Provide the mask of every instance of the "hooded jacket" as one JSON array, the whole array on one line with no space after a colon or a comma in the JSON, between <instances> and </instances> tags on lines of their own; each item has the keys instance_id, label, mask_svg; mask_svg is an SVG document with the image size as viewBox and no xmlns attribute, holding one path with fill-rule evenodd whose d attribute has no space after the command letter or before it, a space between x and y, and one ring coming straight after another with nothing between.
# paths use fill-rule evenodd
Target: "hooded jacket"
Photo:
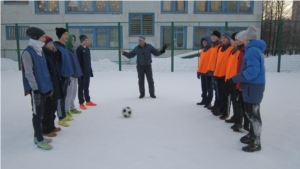
<instances>
[{"instance_id":1,"label":"hooded jacket","mask_svg":"<svg viewBox=\"0 0 300 169\"><path fill-rule=\"evenodd\" d=\"M210 49L211 47L211 38L210 36L206 36L202 38L201 39L201 45L202 49L200 54L199 65L198 63L198 68L197 72L201 73L202 74L206 74L208 71L208 64L211 51ZM208 45L204 47L203 45L203 41L206 40L207 44Z\"/></svg>"},{"instance_id":2,"label":"hooded jacket","mask_svg":"<svg viewBox=\"0 0 300 169\"><path fill-rule=\"evenodd\" d=\"M78 58L75 50L74 49L74 45L73 47L72 42L73 36L76 42L76 38L73 34L69 34L69 36L68 40L65 44L68 50L71 62L72 62L72 65L74 72L72 76L72 77L77 78L81 77L83 74L81 70L81 68L79 64Z\"/></svg>"},{"instance_id":3,"label":"hooded jacket","mask_svg":"<svg viewBox=\"0 0 300 169\"><path fill-rule=\"evenodd\" d=\"M258 104L262 101L263 95L265 88L265 81L266 83L265 74L265 69L263 52L266 48L266 43L262 40L253 40L246 46L245 50L245 54L243 58L241 70L241 73L240 73L236 75L232 78L234 83L241 82L241 86L243 93L243 98L245 102L253 104Z\"/></svg>"}]
</instances>

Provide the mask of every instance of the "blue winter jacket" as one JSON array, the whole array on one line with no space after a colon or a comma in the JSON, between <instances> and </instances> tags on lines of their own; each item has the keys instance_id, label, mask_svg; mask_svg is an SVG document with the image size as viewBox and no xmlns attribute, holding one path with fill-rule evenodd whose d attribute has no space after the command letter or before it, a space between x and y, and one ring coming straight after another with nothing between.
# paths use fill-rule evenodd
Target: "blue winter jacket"
<instances>
[{"instance_id":1,"label":"blue winter jacket","mask_svg":"<svg viewBox=\"0 0 300 169\"><path fill-rule=\"evenodd\" d=\"M81 77L83 74L81 68L79 64L78 58L75 50L70 51L69 49L68 51L70 56L70 60L71 60L74 72L74 75L73 73L72 77L77 78Z\"/></svg>"},{"instance_id":2,"label":"blue winter jacket","mask_svg":"<svg viewBox=\"0 0 300 169\"><path fill-rule=\"evenodd\" d=\"M265 69L263 52L266 48L266 43L262 40L253 40L246 46L245 50L245 54L242 62L241 73L240 73L236 75L232 78L234 83L241 82L241 86L243 95L243 98L245 102L253 104L257 104L261 103L263 96L263 95L265 88Z\"/></svg>"}]
</instances>

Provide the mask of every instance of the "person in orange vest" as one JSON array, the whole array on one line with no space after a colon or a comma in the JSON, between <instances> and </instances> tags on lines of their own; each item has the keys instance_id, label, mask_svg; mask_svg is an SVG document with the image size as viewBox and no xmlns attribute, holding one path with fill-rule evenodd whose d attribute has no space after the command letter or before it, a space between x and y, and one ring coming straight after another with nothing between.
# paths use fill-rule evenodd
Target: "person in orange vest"
<instances>
[{"instance_id":1,"label":"person in orange vest","mask_svg":"<svg viewBox=\"0 0 300 169\"><path fill-rule=\"evenodd\" d=\"M217 84L213 77L214 72L217 59L217 54L220 47L221 49L222 45L220 42L220 39L221 35L219 31L215 30L214 30L211 35L212 45L208 63L207 70L207 77L211 79L211 85L208 85L208 90L215 91L215 98L214 105L211 107L206 107L210 110L214 111L219 109L220 105L219 100L217 89Z\"/></svg>"},{"instance_id":2,"label":"person in orange vest","mask_svg":"<svg viewBox=\"0 0 300 169\"><path fill-rule=\"evenodd\" d=\"M231 44L234 48L232 50L228 59L226 70L225 82L232 77L237 74L237 69L238 57L240 53L240 52L238 49L238 47L244 47L242 46L237 46L237 44L235 42L235 37L238 32L236 32L232 34L230 42ZM233 115L231 118L232 119L225 120L225 122L230 123L234 123L236 122L237 106L236 100L237 98L237 94L236 85L230 85L226 84L226 90L225 90L227 98L228 98L227 105L226 114L230 115L230 103L232 103Z\"/></svg>"},{"instance_id":3,"label":"person in orange vest","mask_svg":"<svg viewBox=\"0 0 300 169\"><path fill-rule=\"evenodd\" d=\"M201 77L201 83L202 93L201 98L202 96L202 101L196 104L199 105L204 105L205 108L209 106L210 108L211 104L210 105L213 96L213 92L211 86L209 89L208 85L211 85L211 76L207 76L207 68L210 55L211 42L211 38L210 36L206 36L202 38L201 39L201 45L202 49L200 55L200 56L197 73L197 78L200 79Z\"/></svg>"},{"instance_id":4,"label":"person in orange vest","mask_svg":"<svg viewBox=\"0 0 300 169\"><path fill-rule=\"evenodd\" d=\"M222 46L219 50L218 52L216 65L215 70L213 75L215 79L217 82L217 88L219 96L219 100L221 105L219 110L213 111L213 115L217 116L221 116L220 118L221 120L225 120L229 115L227 113L227 104L228 100L225 91L225 80L227 63L228 59L233 48L230 43L231 35L232 34L228 32L224 32L226 33L223 33L221 41L222 41Z\"/></svg>"}]
</instances>

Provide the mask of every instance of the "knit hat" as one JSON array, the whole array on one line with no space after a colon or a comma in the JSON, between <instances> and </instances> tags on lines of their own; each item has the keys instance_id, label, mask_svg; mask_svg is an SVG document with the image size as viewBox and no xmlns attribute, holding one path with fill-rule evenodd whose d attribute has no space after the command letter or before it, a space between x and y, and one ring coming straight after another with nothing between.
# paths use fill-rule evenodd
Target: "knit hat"
<instances>
[{"instance_id":1,"label":"knit hat","mask_svg":"<svg viewBox=\"0 0 300 169\"><path fill-rule=\"evenodd\" d=\"M221 35L219 31L215 30L214 30L211 35L214 35L218 37L219 39L221 36Z\"/></svg>"},{"instance_id":2,"label":"knit hat","mask_svg":"<svg viewBox=\"0 0 300 169\"><path fill-rule=\"evenodd\" d=\"M229 39L228 40L232 39L231 38L231 33L229 32L225 32L221 35L224 36Z\"/></svg>"},{"instance_id":3,"label":"knit hat","mask_svg":"<svg viewBox=\"0 0 300 169\"><path fill-rule=\"evenodd\" d=\"M257 39L257 31L256 27L252 26L250 26L246 31L244 35L245 40L252 40Z\"/></svg>"},{"instance_id":4,"label":"knit hat","mask_svg":"<svg viewBox=\"0 0 300 169\"><path fill-rule=\"evenodd\" d=\"M88 38L87 36L83 34L84 35L80 35L79 37L81 44L85 39L89 39Z\"/></svg>"},{"instance_id":5,"label":"knit hat","mask_svg":"<svg viewBox=\"0 0 300 169\"><path fill-rule=\"evenodd\" d=\"M66 32L68 32L68 30L64 28L56 28L56 34L58 38L59 39L60 39L62 35Z\"/></svg>"},{"instance_id":6,"label":"knit hat","mask_svg":"<svg viewBox=\"0 0 300 169\"><path fill-rule=\"evenodd\" d=\"M236 32L231 35L231 39L235 40L236 38L236 34L239 32Z\"/></svg>"},{"instance_id":7,"label":"knit hat","mask_svg":"<svg viewBox=\"0 0 300 169\"><path fill-rule=\"evenodd\" d=\"M52 42L53 42L53 39L49 36L48 35L44 38L46 38L45 45L47 45L47 43Z\"/></svg>"},{"instance_id":8,"label":"knit hat","mask_svg":"<svg viewBox=\"0 0 300 169\"><path fill-rule=\"evenodd\" d=\"M38 40L41 36L45 35L45 33L42 29L35 27L31 27L26 30L26 35L30 37L31 39Z\"/></svg>"},{"instance_id":9,"label":"knit hat","mask_svg":"<svg viewBox=\"0 0 300 169\"><path fill-rule=\"evenodd\" d=\"M138 39L143 41L147 40L145 38L145 36L141 35L141 37L140 35Z\"/></svg>"},{"instance_id":10,"label":"knit hat","mask_svg":"<svg viewBox=\"0 0 300 169\"><path fill-rule=\"evenodd\" d=\"M246 31L247 30L243 30L239 32L238 32L236 36L235 35L235 39L237 39L241 41L245 40L244 35Z\"/></svg>"}]
</instances>

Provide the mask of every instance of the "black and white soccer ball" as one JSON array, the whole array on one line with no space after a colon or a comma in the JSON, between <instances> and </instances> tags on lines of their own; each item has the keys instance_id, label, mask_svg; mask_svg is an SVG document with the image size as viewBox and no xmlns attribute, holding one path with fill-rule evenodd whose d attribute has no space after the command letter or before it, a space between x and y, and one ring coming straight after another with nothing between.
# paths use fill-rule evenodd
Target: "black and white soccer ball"
<instances>
[{"instance_id":1,"label":"black and white soccer ball","mask_svg":"<svg viewBox=\"0 0 300 169\"><path fill-rule=\"evenodd\" d=\"M122 115L127 118L128 117L130 117L132 113L132 111L130 107L124 107L122 110Z\"/></svg>"}]
</instances>

